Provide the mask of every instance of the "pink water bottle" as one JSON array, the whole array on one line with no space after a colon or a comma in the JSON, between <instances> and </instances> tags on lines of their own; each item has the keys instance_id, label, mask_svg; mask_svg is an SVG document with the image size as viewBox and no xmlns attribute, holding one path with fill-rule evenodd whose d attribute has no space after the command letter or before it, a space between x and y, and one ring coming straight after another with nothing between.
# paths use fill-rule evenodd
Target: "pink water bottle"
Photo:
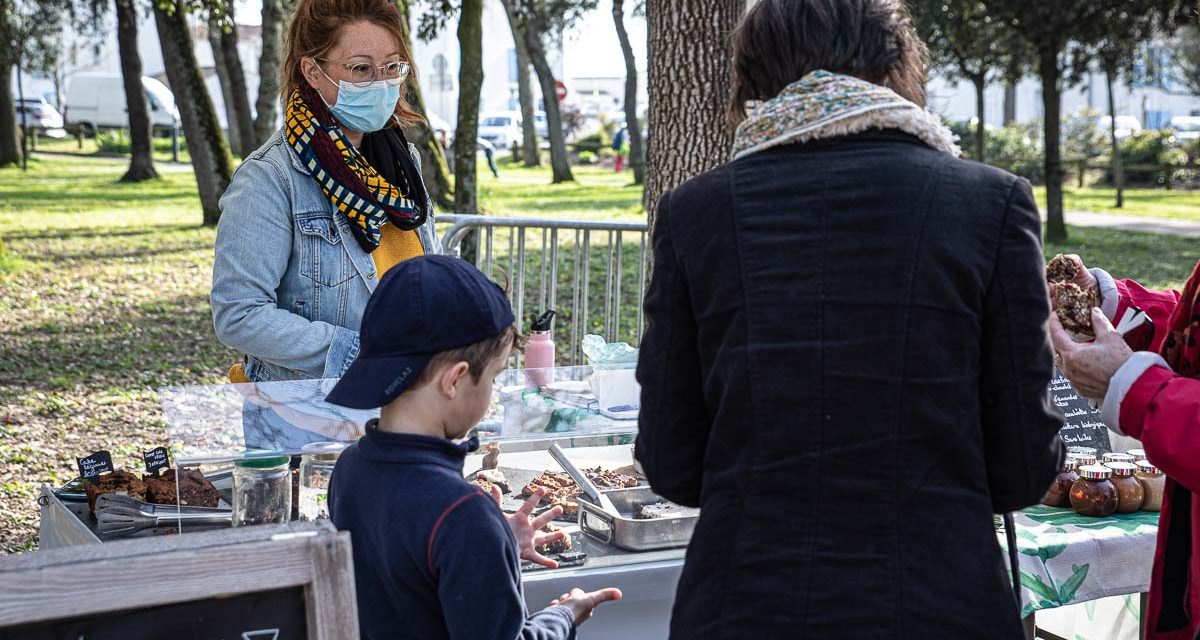
<instances>
[{"instance_id":1,"label":"pink water bottle","mask_svg":"<svg viewBox=\"0 0 1200 640\"><path fill-rule=\"evenodd\" d=\"M531 323L531 334L525 349L525 358L524 363L529 381L536 386L544 386L550 382L552 377L552 369L555 365L555 346L551 332L552 319L556 315L556 311L551 309L538 316L533 317Z\"/></svg>"}]
</instances>

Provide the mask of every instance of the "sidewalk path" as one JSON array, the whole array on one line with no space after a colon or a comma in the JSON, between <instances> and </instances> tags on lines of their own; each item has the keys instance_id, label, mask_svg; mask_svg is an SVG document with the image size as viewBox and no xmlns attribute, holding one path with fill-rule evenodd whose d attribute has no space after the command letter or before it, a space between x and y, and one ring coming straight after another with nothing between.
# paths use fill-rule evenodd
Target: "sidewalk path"
<instances>
[{"instance_id":1,"label":"sidewalk path","mask_svg":"<svg viewBox=\"0 0 1200 640\"><path fill-rule=\"evenodd\" d=\"M1069 211L1065 213L1066 224L1084 227L1094 227L1186 237L1200 238L1200 221L1154 218L1113 214L1102 214L1079 211ZM1042 213L1043 222L1046 217L1044 209Z\"/></svg>"}]
</instances>

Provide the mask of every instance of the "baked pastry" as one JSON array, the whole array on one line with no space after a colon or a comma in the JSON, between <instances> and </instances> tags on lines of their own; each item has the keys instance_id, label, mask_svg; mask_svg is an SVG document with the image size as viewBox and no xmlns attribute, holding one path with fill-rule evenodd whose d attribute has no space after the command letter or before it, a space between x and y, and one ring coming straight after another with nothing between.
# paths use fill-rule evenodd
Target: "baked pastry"
<instances>
[{"instance_id":1,"label":"baked pastry","mask_svg":"<svg viewBox=\"0 0 1200 640\"><path fill-rule=\"evenodd\" d=\"M500 488L502 494L507 494L511 493L511 488L507 479L503 473L496 469L482 469L475 474L475 479L485 481Z\"/></svg>"},{"instance_id":2,"label":"baked pastry","mask_svg":"<svg viewBox=\"0 0 1200 640\"><path fill-rule=\"evenodd\" d=\"M487 480L477 476L470 481L471 484L479 488L483 493L489 497L492 497L492 489L494 485Z\"/></svg>"},{"instance_id":3,"label":"baked pastry","mask_svg":"<svg viewBox=\"0 0 1200 640\"><path fill-rule=\"evenodd\" d=\"M1058 254L1047 264L1046 276L1049 283L1068 283L1073 282L1078 273L1077 264L1062 254Z\"/></svg>"},{"instance_id":4,"label":"baked pastry","mask_svg":"<svg viewBox=\"0 0 1200 640\"><path fill-rule=\"evenodd\" d=\"M499 464L500 448L498 444L488 444L484 446L484 455L482 463L482 469L487 470L497 469Z\"/></svg>"},{"instance_id":5,"label":"baked pastry","mask_svg":"<svg viewBox=\"0 0 1200 640\"><path fill-rule=\"evenodd\" d=\"M141 500L145 500L146 490L146 484L137 474L123 470L116 470L110 473L100 475L95 483L85 480L85 490L90 510L94 512L97 498L102 494L117 493L127 495Z\"/></svg>"},{"instance_id":6,"label":"baked pastry","mask_svg":"<svg viewBox=\"0 0 1200 640\"><path fill-rule=\"evenodd\" d=\"M591 469L583 469L584 473L592 482L600 490L610 489L629 488L638 486L638 480L636 476L621 474L598 467Z\"/></svg>"},{"instance_id":7,"label":"baked pastry","mask_svg":"<svg viewBox=\"0 0 1200 640\"><path fill-rule=\"evenodd\" d=\"M214 508L219 505L220 495L219 491L199 470L185 468L178 471L169 468L160 476L145 476L146 490L146 501L150 503L172 505L176 504L176 480L178 476L179 503L184 506L196 506Z\"/></svg>"},{"instance_id":8,"label":"baked pastry","mask_svg":"<svg viewBox=\"0 0 1200 640\"><path fill-rule=\"evenodd\" d=\"M571 550L574 545L569 534L560 539L540 546L536 548L537 552L544 555L548 555L561 554ZM541 531L547 533L553 533L561 530L560 528L548 523Z\"/></svg>"},{"instance_id":9,"label":"baked pastry","mask_svg":"<svg viewBox=\"0 0 1200 640\"><path fill-rule=\"evenodd\" d=\"M659 519L684 517L698 515L699 509L685 507L666 501L643 505L636 510L634 514L634 519Z\"/></svg>"},{"instance_id":10,"label":"baked pastry","mask_svg":"<svg viewBox=\"0 0 1200 640\"><path fill-rule=\"evenodd\" d=\"M1056 313L1064 328L1069 332L1089 337L1094 337L1094 331L1092 326L1091 311L1097 304L1097 297L1096 292L1090 289L1084 289L1073 283L1051 283L1051 294L1054 300Z\"/></svg>"}]
</instances>

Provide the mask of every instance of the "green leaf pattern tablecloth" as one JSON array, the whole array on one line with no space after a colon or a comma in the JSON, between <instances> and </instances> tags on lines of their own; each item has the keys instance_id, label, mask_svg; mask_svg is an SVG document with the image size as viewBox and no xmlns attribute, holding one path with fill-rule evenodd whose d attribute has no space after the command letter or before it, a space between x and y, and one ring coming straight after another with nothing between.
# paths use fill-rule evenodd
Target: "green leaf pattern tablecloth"
<instances>
[{"instance_id":1,"label":"green leaf pattern tablecloth","mask_svg":"<svg viewBox=\"0 0 1200 640\"><path fill-rule=\"evenodd\" d=\"M1148 591L1158 526L1158 512L1139 512L1115 515L1107 518L1091 518L1077 515L1073 510L1036 506L1017 513L1015 519L1022 589L1022 617L1042 609L1054 608L1109 596L1138 593ZM1002 547L1006 548L1004 533L999 531Z\"/></svg>"}]
</instances>

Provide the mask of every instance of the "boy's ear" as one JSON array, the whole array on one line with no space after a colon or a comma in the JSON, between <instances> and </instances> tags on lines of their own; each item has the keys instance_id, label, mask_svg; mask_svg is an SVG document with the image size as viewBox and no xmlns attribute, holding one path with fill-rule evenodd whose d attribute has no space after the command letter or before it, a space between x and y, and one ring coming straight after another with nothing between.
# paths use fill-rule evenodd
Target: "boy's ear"
<instances>
[{"instance_id":1,"label":"boy's ear","mask_svg":"<svg viewBox=\"0 0 1200 640\"><path fill-rule=\"evenodd\" d=\"M469 364L464 361L460 361L447 368L440 378L442 393L451 399L455 399L457 392L457 385L460 380L469 373Z\"/></svg>"}]
</instances>

